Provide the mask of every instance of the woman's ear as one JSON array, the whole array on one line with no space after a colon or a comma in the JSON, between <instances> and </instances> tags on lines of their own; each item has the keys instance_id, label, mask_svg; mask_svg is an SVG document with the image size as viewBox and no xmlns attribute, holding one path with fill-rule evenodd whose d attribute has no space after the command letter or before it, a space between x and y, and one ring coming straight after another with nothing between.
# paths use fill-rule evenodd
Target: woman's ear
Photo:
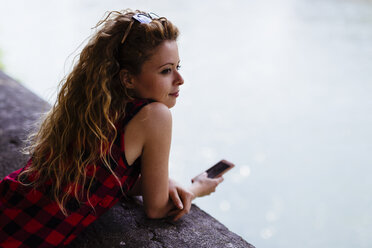
<instances>
[{"instance_id":1,"label":"woman's ear","mask_svg":"<svg viewBox=\"0 0 372 248\"><path fill-rule=\"evenodd\" d=\"M121 69L119 73L121 82L125 87L129 89L133 89L134 87L133 78L129 71L125 69Z\"/></svg>"}]
</instances>

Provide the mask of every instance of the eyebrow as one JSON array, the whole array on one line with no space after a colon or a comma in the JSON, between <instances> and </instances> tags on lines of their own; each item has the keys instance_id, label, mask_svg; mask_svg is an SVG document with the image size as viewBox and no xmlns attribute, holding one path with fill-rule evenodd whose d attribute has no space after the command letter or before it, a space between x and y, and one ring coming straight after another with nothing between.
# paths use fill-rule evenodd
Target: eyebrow
<instances>
[{"instance_id":1,"label":"eyebrow","mask_svg":"<svg viewBox=\"0 0 372 248\"><path fill-rule=\"evenodd\" d=\"M170 63L166 63L158 67L158 69L159 69L164 66L170 64L168 65L172 65L173 67L174 63L168 62ZM180 60L179 60L177 64L181 63L180 62Z\"/></svg>"}]
</instances>

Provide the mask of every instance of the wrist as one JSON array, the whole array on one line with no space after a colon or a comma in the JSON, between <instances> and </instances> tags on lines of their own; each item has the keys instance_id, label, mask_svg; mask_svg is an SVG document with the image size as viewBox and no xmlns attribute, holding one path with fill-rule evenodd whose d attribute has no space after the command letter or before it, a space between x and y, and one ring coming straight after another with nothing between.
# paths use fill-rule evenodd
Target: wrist
<instances>
[{"instance_id":1,"label":"wrist","mask_svg":"<svg viewBox=\"0 0 372 248\"><path fill-rule=\"evenodd\" d=\"M198 197L200 197L200 190L199 185L194 182L189 188L189 191L193 194L193 198L191 199L194 199Z\"/></svg>"}]
</instances>

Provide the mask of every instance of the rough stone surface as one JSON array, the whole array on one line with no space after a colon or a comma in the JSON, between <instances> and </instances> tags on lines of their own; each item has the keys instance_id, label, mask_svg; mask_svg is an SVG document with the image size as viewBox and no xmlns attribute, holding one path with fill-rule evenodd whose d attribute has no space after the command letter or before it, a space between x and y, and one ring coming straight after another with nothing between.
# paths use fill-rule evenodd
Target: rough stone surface
<instances>
[{"instance_id":1,"label":"rough stone surface","mask_svg":"<svg viewBox=\"0 0 372 248\"><path fill-rule=\"evenodd\" d=\"M23 146L23 142L26 138L27 134L31 131L36 122L41 116L42 113L47 111L50 107L47 103L15 81L0 71L0 178L1 178L18 168L28 159L19 151Z\"/></svg>"},{"instance_id":2,"label":"rough stone surface","mask_svg":"<svg viewBox=\"0 0 372 248\"><path fill-rule=\"evenodd\" d=\"M69 247L73 248L77 247L85 248L119 247L136 248L142 247L151 248L160 248L167 247L171 248L200 247L212 248L217 247L237 248L244 247L252 248L253 247L239 236L231 232L222 224L196 206L192 206L190 213L177 222L166 219L158 220L147 219L142 208L141 198L129 198L121 201L85 230ZM48 104L6 75L0 71L0 179L11 172L23 166L28 158L20 152L27 133L34 128L35 121L50 108Z\"/></svg>"},{"instance_id":3,"label":"rough stone surface","mask_svg":"<svg viewBox=\"0 0 372 248\"><path fill-rule=\"evenodd\" d=\"M199 247L211 248L220 247L253 247L245 241L239 236L229 231L225 226L200 209L195 205L193 205L190 213L177 222L166 219L160 220L153 220L146 218L141 207L141 201L136 199L130 199L122 202L114 206L111 210L105 214L91 226L86 229L69 247L80 247L84 248L93 247L122 247L135 248L139 247L160 248L168 247L171 248L188 247L192 248Z\"/></svg>"}]
</instances>

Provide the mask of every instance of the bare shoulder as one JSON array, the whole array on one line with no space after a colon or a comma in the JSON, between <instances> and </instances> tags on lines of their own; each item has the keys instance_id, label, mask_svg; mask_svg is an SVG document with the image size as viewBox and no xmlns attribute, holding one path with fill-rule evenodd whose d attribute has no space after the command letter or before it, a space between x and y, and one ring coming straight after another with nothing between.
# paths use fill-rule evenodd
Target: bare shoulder
<instances>
[{"instance_id":1,"label":"bare shoulder","mask_svg":"<svg viewBox=\"0 0 372 248\"><path fill-rule=\"evenodd\" d=\"M125 155L129 164L132 164L143 152L144 147L155 146L159 146L163 142L170 142L171 133L172 129L172 118L171 113L167 106L161 103L153 102L143 107L133 118L128 124L125 129Z\"/></svg>"},{"instance_id":2,"label":"bare shoulder","mask_svg":"<svg viewBox=\"0 0 372 248\"><path fill-rule=\"evenodd\" d=\"M141 109L139 113L137 114L138 116L137 121L141 123L140 125L147 129L155 129L163 127L171 126L172 122L172 116L170 111L168 107L165 105L161 103L156 102L152 102Z\"/></svg>"}]
</instances>

